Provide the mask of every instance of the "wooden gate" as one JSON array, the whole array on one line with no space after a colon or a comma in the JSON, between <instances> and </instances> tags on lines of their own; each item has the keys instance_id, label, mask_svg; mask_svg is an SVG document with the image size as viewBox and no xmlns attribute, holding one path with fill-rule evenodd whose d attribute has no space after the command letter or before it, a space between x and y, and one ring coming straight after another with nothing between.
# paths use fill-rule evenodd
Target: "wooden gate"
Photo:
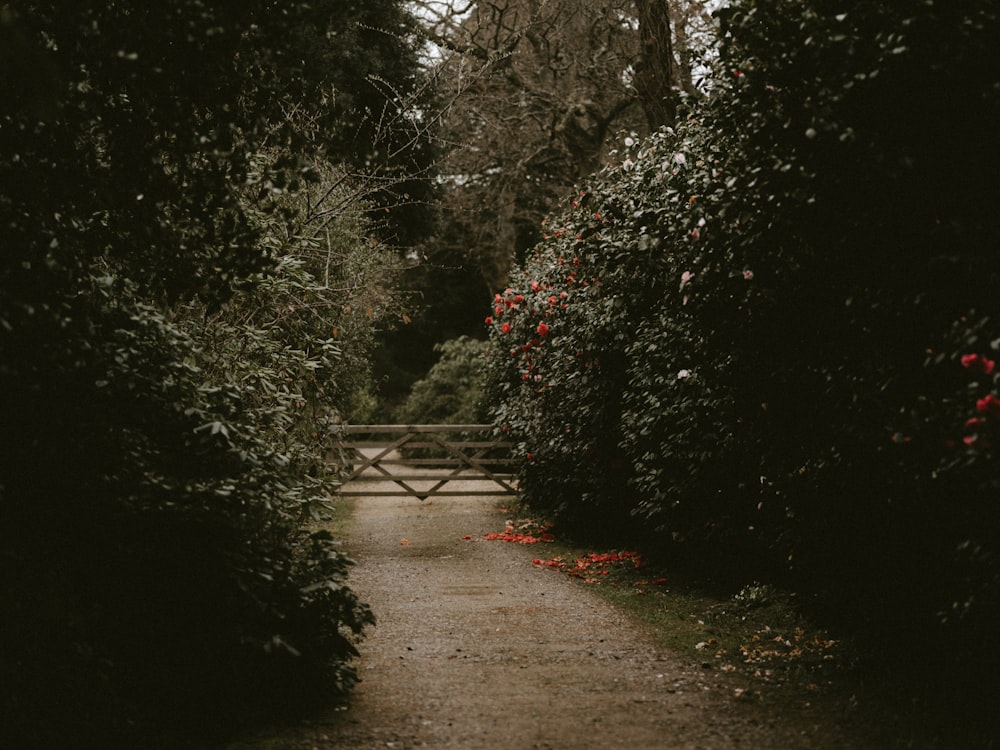
<instances>
[{"instance_id":1,"label":"wooden gate","mask_svg":"<svg viewBox=\"0 0 1000 750\"><path fill-rule=\"evenodd\" d=\"M511 453L512 442L491 438L492 425L349 425L345 427L347 438L342 445L349 472L338 492L342 496L413 496L422 501L433 496L517 495L515 481L516 469ZM458 490L444 488L453 480L461 480L466 487ZM385 489L386 481L396 486Z\"/></svg>"}]
</instances>

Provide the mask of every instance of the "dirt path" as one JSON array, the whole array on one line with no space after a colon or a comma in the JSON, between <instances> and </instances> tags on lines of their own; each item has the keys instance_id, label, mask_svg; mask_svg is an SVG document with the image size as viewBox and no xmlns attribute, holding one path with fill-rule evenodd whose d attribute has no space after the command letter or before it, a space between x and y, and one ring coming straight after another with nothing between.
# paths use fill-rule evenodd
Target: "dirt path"
<instances>
[{"instance_id":1,"label":"dirt path","mask_svg":"<svg viewBox=\"0 0 1000 750\"><path fill-rule=\"evenodd\" d=\"M537 549L482 539L485 533L504 530L496 499L444 497L421 503L411 498L364 498L357 500L347 547L359 564L352 574L352 587L373 607L379 622L362 644L361 681L348 708L292 730L230 746L229 750L308 750L441 747L460 748L581 750L589 748L737 748L773 749L866 747L828 715L781 714L737 697L738 678L654 647L649 634L573 579L532 565Z\"/></svg>"}]
</instances>

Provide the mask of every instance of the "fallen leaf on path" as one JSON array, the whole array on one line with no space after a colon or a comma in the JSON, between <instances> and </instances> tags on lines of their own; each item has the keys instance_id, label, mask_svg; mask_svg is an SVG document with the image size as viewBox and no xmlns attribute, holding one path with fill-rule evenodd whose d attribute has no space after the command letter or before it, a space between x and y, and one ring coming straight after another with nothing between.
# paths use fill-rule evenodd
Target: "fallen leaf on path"
<instances>
[{"instance_id":1,"label":"fallen leaf on path","mask_svg":"<svg viewBox=\"0 0 1000 750\"><path fill-rule=\"evenodd\" d=\"M550 542L554 539L549 535L544 535L537 537L526 534L515 533L506 531L498 533L488 533L483 536L486 540L525 544L533 544L541 542Z\"/></svg>"}]
</instances>

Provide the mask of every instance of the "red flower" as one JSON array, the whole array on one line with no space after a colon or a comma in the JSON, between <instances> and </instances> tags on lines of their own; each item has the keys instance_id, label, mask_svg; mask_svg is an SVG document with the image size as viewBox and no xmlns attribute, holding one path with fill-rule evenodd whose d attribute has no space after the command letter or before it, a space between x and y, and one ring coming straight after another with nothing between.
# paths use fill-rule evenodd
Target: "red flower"
<instances>
[{"instance_id":1,"label":"red flower","mask_svg":"<svg viewBox=\"0 0 1000 750\"><path fill-rule=\"evenodd\" d=\"M511 328L511 324L504 322L501 327L501 332L505 334L510 332Z\"/></svg>"},{"instance_id":2,"label":"red flower","mask_svg":"<svg viewBox=\"0 0 1000 750\"><path fill-rule=\"evenodd\" d=\"M1000 419L1000 399L993 394L989 394L984 398L977 401L977 411L982 414L990 418Z\"/></svg>"},{"instance_id":3,"label":"red flower","mask_svg":"<svg viewBox=\"0 0 1000 750\"><path fill-rule=\"evenodd\" d=\"M488 325L492 325L493 321L493 318L489 316L488 315L485 319L485 324Z\"/></svg>"},{"instance_id":4,"label":"red flower","mask_svg":"<svg viewBox=\"0 0 1000 750\"><path fill-rule=\"evenodd\" d=\"M961 365L967 369L974 369L986 374L990 374L994 371L995 365L994 361L973 353L961 356Z\"/></svg>"},{"instance_id":5,"label":"red flower","mask_svg":"<svg viewBox=\"0 0 1000 750\"><path fill-rule=\"evenodd\" d=\"M549 332L549 327L545 323L541 323L537 326L536 331L539 336L543 338L547 336Z\"/></svg>"}]
</instances>

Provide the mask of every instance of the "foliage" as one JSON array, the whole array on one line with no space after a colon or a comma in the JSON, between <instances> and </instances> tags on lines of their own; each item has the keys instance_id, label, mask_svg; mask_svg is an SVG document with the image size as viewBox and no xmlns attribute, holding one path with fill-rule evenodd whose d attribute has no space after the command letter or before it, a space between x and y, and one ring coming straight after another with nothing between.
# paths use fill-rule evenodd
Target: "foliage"
<instances>
[{"instance_id":1,"label":"foliage","mask_svg":"<svg viewBox=\"0 0 1000 750\"><path fill-rule=\"evenodd\" d=\"M358 32L348 2L294 3L277 13L268 2L217 3L178 0L157 5L11 2L0 11L0 182L18 187L0 196L5 252L0 267L0 413L4 413L0 471L0 547L3 557L0 597L5 642L0 659L0 705L4 743L23 748L137 746L150 731L202 722L230 729L236 722L344 695L353 682L354 640L373 617L344 582L350 563L326 534L314 530L334 481L322 459L342 410L368 386L366 370L377 322L396 313L388 253L369 234L365 199L390 184L380 176L367 183L329 164L356 157L343 138L362 124L333 92L368 90L355 71L330 59L336 34ZM396 37L393 44L371 45L349 59L373 73L415 69L392 54L407 52ZM365 5L391 12L397 2ZM307 34L316 44L293 47Z\"/></svg>"},{"instance_id":2,"label":"foliage","mask_svg":"<svg viewBox=\"0 0 1000 750\"><path fill-rule=\"evenodd\" d=\"M477 314L472 315L505 279L510 267L540 236L539 223L575 182L605 163L617 127L647 128L647 120L659 125L683 96L698 96L695 77L700 49L712 47L716 26L705 11L705 0L673 0L669 3L614 0L583 4L566 0L541 3L512 0L482 4L415 0L435 79L439 167L436 231L413 254L418 264L405 275L406 287L414 291L412 324L386 335L375 368L385 383L381 390L383 417L395 422L408 389L434 364L433 345L460 336L483 337Z\"/></svg>"},{"instance_id":3,"label":"foliage","mask_svg":"<svg viewBox=\"0 0 1000 750\"><path fill-rule=\"evenodd\" d=\"M509 0L465 8L463 3L431 3L424 13L427 36L437 49L443 90L453 101L441 120L448 145L441 170L447 179L442 208L449 220L436 239L435 253L470 266L490 290L502 281L512 261L538 240L540 220L555 209L562 195L578 180L605 164L614 129L668 125L684 92L697 96L693 78L698 46L711 46L714 25L705 21L704 2L691 0L669 3L623 0L583 4L563 1L542 3Z\"/></svg>"},{"instance_id":4,"label":"foliage","mask_svg":"<svg viewBox=\"0 0 1000 750\"><path fill-rule=\"evenodd\" d=\"M991 506L999 487L992 438L996 424L997 272L989 257L999 237L990 209L997 197L998 152L990 135L1000 123L1000 95L991 58L998 13L987 3L855 3L845 12L834 4L801 0L733 3L719 14L724 40L708 103L690 110L682 123L643 139L626 136L619 166L602 173L548 224L546 237L514 272L509 289L498 295L490 319L492 384L496 419L531 455L521 477L526 499L584 534L630 526L653 533L660 552L688 549L747 575L783 575L853 622L875 624L922 646L944 635L956 644L972 643L996 626L1000 601L1000 530ZM932 669L968 669L983 656L959 645ZM989 664L967 677L988 679Z\"/></svg>"},{"instance_id":5,"label":"foliage","mask_svg":"<svg viewBox=\"0 0 1000 750\"><path fill-rule=\"evenodd\" d=\"M435 346L435 350L440 353L440 358L423 379L414 384L407 401L401 411L401 418L405 424L479 424L484 418L483 387L485 379L484 342L470 337L459 337Z\"/></svg>"}]
</instances>

